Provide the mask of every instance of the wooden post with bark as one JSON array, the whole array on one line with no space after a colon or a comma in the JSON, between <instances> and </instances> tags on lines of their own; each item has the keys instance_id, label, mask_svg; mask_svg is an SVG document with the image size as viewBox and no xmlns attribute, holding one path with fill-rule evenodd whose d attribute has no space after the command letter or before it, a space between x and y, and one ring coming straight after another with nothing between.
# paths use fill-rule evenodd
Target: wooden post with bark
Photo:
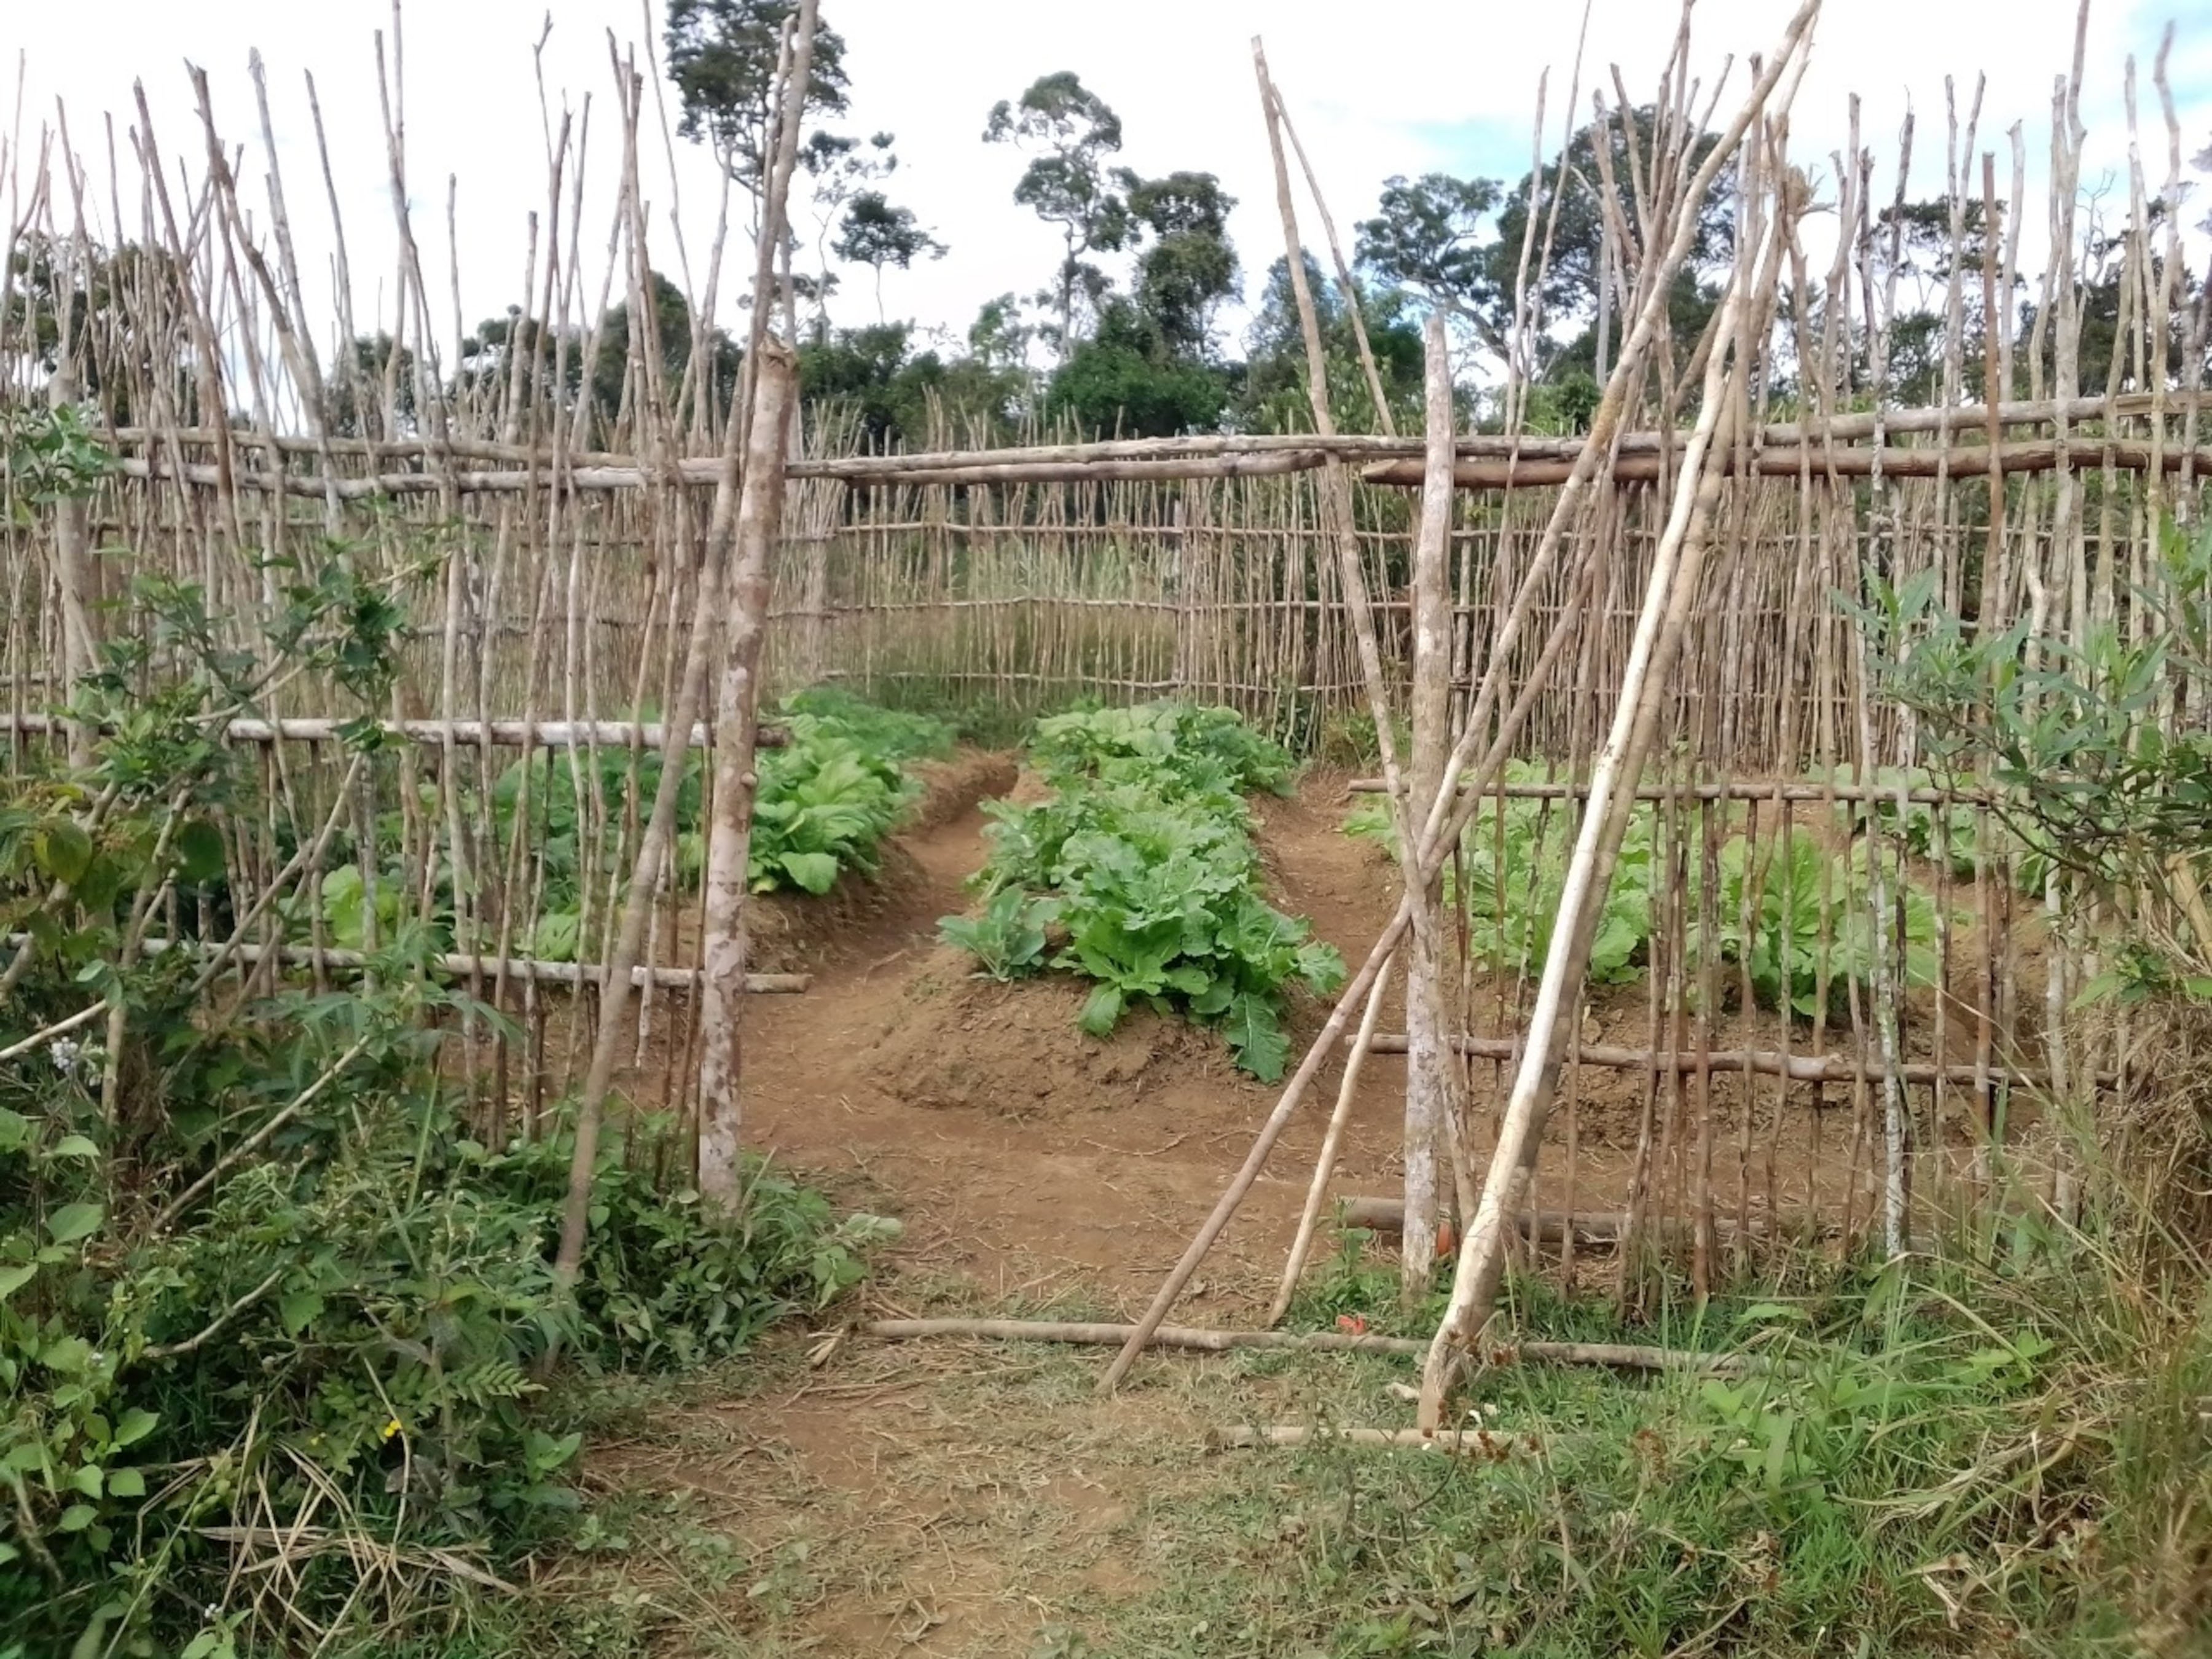
<instances>
[{"instance_id":1,"label":"wooden post with bark","mask_svg":"<svg viewBox=\"0 0 2212 1659\"><path fill-rule=\"evenodd\" d=\"M741 1139L740 1021L744 993L749 853L757 785L756 767L760 662L769 599L769 561L782 521L785 453L795 383L794 360L787 348L770 338L760 349L736 529L729 641L720 683L714 730L712 811L706 868L700 1030L698 1162L701 1199L714 1211L734 1214L739 1198L738 1174Z\"/></svg>"},{"instance_id":2,"label":"wooden post with bark","mask_svg":"<svg viewBox=\"0 0 2212 1659\"><path fill-rule=\"evenodd\" d=\"M596 1170L599 1126L629 1012L631 975L654 911L655 894L673 841L676 813L692 728L704 700L705 683L737 532L740 497L740 463L748 422L741 405L726 423L720 471L697 574L696 603L665 737L661 772L651 813L640 838L603 987L592 1058L577 1107L574 1151L556 1272L570 1283L580 1269ZM801 0L781 98L781 123L763 209L763 251L755 287L755 325L743 396L753 398L767 337L761 315L769 304L775 246L781 244L817 21L817 0Z\"/></svg>"},{"instance_id":3,"label":"wooden post with bark","mask_svg":"<svg viewBox=\"0 0 2212 1659\"><path fill-rule=\"evenodd\" d=\"M1455 409L1449 343L1441 309L1431 309L1425 328L1426 472L1413 550L1411 727L1407 776L1408 823L1425 820L1442 787L1450 733L1451 599L1449 573L1449 534L1454 515ZM1411 1308L1428 1296L1434 1269L1440 1155L1449 1148L1460 1106L1459 1066L1444 1020L1445 930L1441 927L1441 871L1412 891L1417 915L1406 1006L1407 1045L1404 1139L1406 1214L1420 1219L1401 1255L1401 1299ZM1402 868L1409 883L1420 876L1419 849L1407 846Z\"/></svg>"}]
</instances>

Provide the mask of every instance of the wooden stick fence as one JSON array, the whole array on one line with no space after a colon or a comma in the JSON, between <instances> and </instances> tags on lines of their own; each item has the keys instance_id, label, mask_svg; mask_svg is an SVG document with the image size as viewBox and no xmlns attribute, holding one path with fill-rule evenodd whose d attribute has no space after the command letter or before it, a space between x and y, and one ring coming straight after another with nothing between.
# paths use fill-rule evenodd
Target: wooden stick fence
<instances>
[{"instance_id":1,"label":"wooden stick fence","mask_svg":"<svg viewBox=\"0 0 2212 1659\"><path fill-rule=\"evenodd\" d=\"M2202 522L2208 302L2186 307L2175 234L2132 220L2113 253L2129 302L2107 364L2084 365L2082 261L2057 258L2035 289L2016 268L2022 189L2017 157L2002 247L1962 256L1972 133L1952 160L1942 361L1905 408L1893 368L1897 255L1858 134L1819 188L1843 224L1829 264L1815 270L1797 236L1810 188L1782 128L1809 5L1709 153L1673 63L1656 126L1601 101L1632 178L1589 182L1612 250L1599 276L1601 403L1584 434L1529 430L1552 203L1534 202L1503 432L1409 435L1317 432L1185 437L860 454L832 418L747 457L763 331L734 385L701 333L680 366L629 338L611 386L595 374L617 282L634 304L657 269L635 179L623 181L611 228L585 222L583 132L561 125L506 346L462 357L413 269L366 309L342 251L334 262L341 352L303 305L276 151L266 211L242 204L217 120L179 157L137 132L138 203L79 190L95 170L59 142L6 160L26 219L1 227L0 272L33 254L65 316L0 306L0 408L76 403L114 465L82 500L0 520L0 731L25 769L78 740L68 702L117 641L149 641L141 681L182 661L149 593L195 593L216 649L265 653L301 580L343 575L404 615L404 666L385 706L365 708L314 653L220 729L244 785L223 848L234 902L270 902L234 955L240 973L355 971L385 940L336 941L332 882L360 880L372 933L388 908L489 948L436 956L438 971L493 987L523 1031L468 1030L468 1087L494 1137L543 1131L545 1100L627 1060L665 1109L697 1127L705 1060L717 1122L736 1123L733 1033L699 1021L708 938L732 938L731 866L714 906L655 796L699 748L696 834L736 845L752 776L716 744L758 700L830 682L892 703L977 708L1012 720L1082 696L1225 702L1305 753L1368 757L1352 793L1386 792L1417 678L1425 700L1394 805L1402 887L1453 882L1428 932L1444 1040L1418 1069L1453 1102L1435 1144L1438 1188L1498 1185L1446 1349L1468 1348L1513 1216L1557 1181L1571 1211L1587 1173L1589 1080L1622 1073L1636 1090L1618 1212L1626 1239L1685 1240L1702 1291L1787 1212L1846 1248L1998 1202L1998 1154L2045 1156L2037 1120L2144 1086L2117 1040L2069 1017L2087 975L2070 878L2030 866L1994 777L1929 778L1912 722L1883 703L1856 614L1831 598L1922 577L1981 635L2083 644L2105 625L2142 644L2165 523ZM1601 842L1628 842L1651 872L1640 927L1641 1042L1582 1040L1580 971L1547 986L1545 952L1513 949L1508 905L1554 898L1535 872L1576 872L1558 935L1571 957L1607 902ZM1417 914L1401 906L1270 1116L1253 1158L1110 1373L1141 1350L1343 1037ZM1739 161L1732 264L1692 274L1725 298L1703 340L1666 338L1666 293L1719 167ZM1814 983L1754 984L1752 950L1706 948L1731 928L1804 946ZM2052 206L2059 246L2074 249L2081 136L2062 125ZM738 495L781 469L781 507L735 556ZM295 883L312 944L283 943L266 914ZM723 626L726 592L757 576L757 635ZM2003 320L2016 277L2038 301L2024 341ZM594 1042L588 1000L548 988L612 983ZM634 151L646 106L623 86L619 137ZM1899 939L1894 912L1909 901L1930 936ZM2177 685L2158 715L2200 706L2203 687ZM1978 320L1962 271L1987 276ZM1262 76L1270 124L1289 103Z\"/></svg>"}]
</instances>

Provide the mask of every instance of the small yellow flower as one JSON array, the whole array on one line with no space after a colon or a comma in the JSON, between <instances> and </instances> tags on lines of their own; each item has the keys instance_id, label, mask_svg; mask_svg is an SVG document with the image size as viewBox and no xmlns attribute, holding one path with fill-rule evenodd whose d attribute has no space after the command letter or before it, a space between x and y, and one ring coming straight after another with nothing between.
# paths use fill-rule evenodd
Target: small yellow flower
<instances>
[{"instance_id":1,"label":"small yellow flower","mask_svg":"<svg viewBox=\"0 0 2212 1659\"><path fill-rule=\"evenodd\" d=\"M388 1441L401 1431L402 1425L397 1417L388 1420L382 1429L381 1437L384 1440Z\"/></svg>"}]
</instances>

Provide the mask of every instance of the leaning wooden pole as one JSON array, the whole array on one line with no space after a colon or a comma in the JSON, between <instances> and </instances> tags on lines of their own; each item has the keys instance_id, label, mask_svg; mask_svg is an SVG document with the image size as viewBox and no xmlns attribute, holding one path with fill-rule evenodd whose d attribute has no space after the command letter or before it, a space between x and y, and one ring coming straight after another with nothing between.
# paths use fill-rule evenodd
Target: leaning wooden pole
<instances>
[{"instance_id":1,"label":"leaning wooden pole","mask_svg":"<svg viewBox=\"0 0 2212 1659\"><path fill-rule=\"evenodd\" d=\"M1343 1134L1357 1096L1358 1084L1375 1034L1389 970L1387 959L1370 988L1358 1030L1346 1056L1336 1104L1326 1129L1306 1200L1278 1291L1263 1323L1271 1328L1283 1318L1292 1301L1316 1234Z\"/></svg>"},{"instance_id":2,"label":"leaning wooden pole","mask_svg":"<svg viewBox=\"0 0 2212 1659\"><path fill-rule=\"evenodd\" d=\"M1727 448L1736 400L1728 381L1731 343L1747 364L1747 319L1759 313L1747 274L1764 272L1784 216L1778 208L1768 216L1761 252L1732 277L1706 359L1698 420L1684 457L1680 479L1655 558L1610 732L1592 769L1588 805L1566 875L1522 1054L1481 1198L1462 1239L1451 1297L1425 1366L1419 1421L1431 1430L1441 1423L1443 1397L1459 1355L1470 1351L1489 1317L1502 1274L1511 1221L1560 1070L1558 1030L1571 992L1583 981L1595 925L1635 802L1634 784L1672 689L1666 684L1694 599L1724 472L1716 463ZM1794 43L1776 56L1776 72L1794 55Z\"/></svg>"},{"instance_id":3,"label":"leaning wooden pole","mask_svg":"<svg viewBox=\"0 0 2212 1659\"><path fill-rule=\"evenodd\" d=\"M747 951L745 917L750 834L757 788L756 737L758 726L759 665L767 628L770 558L782 520L786 455L795 378L794 358L772 337L759 347L735 535L735 568L731 587L730 635L717 698L711 823L706 872L700 1027L698 1162L700 1197L711 1211L733 1215L739 1200L738 1169L742 1126L739 1043Z\"/></svg>"},{"instance_id":4,"label":"leaning wooden pole","mask_svg":"<svg viewBox=\"0 0 2212 1659\"><path fill-rule=\"evenodd\" d=\"M1395 423L1365 325L1363 295L1342 252L1340 242L1316 176L1305 153L1279 88L1273 88L1273 107L1295 155L1322 224L1365 380L1381 430L1387 435L1396 435Z\"/></svg>"}]
</instances>

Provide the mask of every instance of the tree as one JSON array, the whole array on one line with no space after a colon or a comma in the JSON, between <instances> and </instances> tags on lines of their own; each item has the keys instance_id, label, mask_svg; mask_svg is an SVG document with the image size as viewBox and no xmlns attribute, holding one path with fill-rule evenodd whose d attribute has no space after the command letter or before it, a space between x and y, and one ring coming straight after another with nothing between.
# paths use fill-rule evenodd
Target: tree
<instances>
[{"instance_id":1,"label":"tree","mask_svg":"<svg viewBox=\"0 0 2212 1659\"><path fill-rule=\"evenodd\" d=\"M874 270L879 325L884 321L881 283L884 267L889 264L908 270L918 257L942 258L947 249L929 233L921 228L912 210L893 206L879 191L865 191L855 196L847 208L834 251L841 259L869 265Z\"/></svg>"},{"instance_id":2,"label":"tree","mask_svg":"<svg viewBox=\"0 0 2212 1659\"><path fill-rule=\"evenodd\" d=\"M1219 304L1236 291L1239 264L1227 234L1227 216L1236 204L1211 173L1177 172L1157 179L1144 179L1128 169L1118 169L1114 178L1125 196L1129 240L1144 246L1138 258L1135 287L1136 305L1150 318L1167 356L1200 361L1211 357L1212 319Z\"/></svg>"},{"instance_id":3,"label":"tree","mask_svg":"<svg viewBox=\"0 0 2212 1659\"><path fill-rule=\"evenodd\" d=\"M683 110L679 131L688 139L708 143L728 173L751 198L757 234L766 163L772 149L775 85L784 27L798 9L794 0L669 0L665 40L670 78L679 92ZM848 106L848 83L842 63L845 43L834 30L817 27L804 111L807 116L842 114Z\"/></svg>"},{"instance_id":4,"label":"tree","mask_svg":"<svg viewBox=\"0 0 2212 1659\"><path fill-rule=\"evenodd\" d=\"M1018 368L998 365L975 356L945 360L934 351L911 352L912 328L903 323L838 331L806 343L799 349L800 392L811 407L849 410L872 448L892 442L911 450L945 447L948 425L957 443L1000 441L1011 428L1014 410L1024 390L1027 378Z\"/></svg>"},{"instance_id":5,"label":"tree","mask_svg":"<svg viewBox=\"0 0 2212 1659\"><path fill-rule=\"evenodd\" d=\"M625 392L631 374L631 317L627 301L611 306L601 320L599 352L591 368L590 392L595 416L610 436L625 407ZM659 350L659 365L665 396L673 403L678 398L694 349L690 307L684 291L659 271L650 273L652 303ZM710 406L720 410L733 394L741 350L723 330L714 328L707 332L708 360L703 370L713 377L709 390Z\"/></svg>"},{"instance_id":6,"label":"tree","mask_svg":"<svg viewBox=\"0 0 2212 1659\"><path fill-rule=\"evenodd\" d=\"M1070 70L1040 76L1016 101L1001 100L991 110L983 137L987 143L1009 143L1035 153L1013 191L1015 200L1061 230L1066 250L1051 296L1059 317L1055 347L1064 363L1073 348L1074 301L1080 289L1095 306L1108 287L1104 274L1087 261L1093 251L1113 251L1122 245L1127 229L1127 205L1111 191L1103 168L1103 157L1121 149L1121 127L1117 114Z\"/></svg>"},{"instance_id":7,"label":"tree","mask_svg":"<svg viewBox=\"0 0 2212 1659\"><path fill-rule=\"evenodd\" d=\"M893 134L879 131L866 141L818 130L809 136L799 152L798 165L808 176L817 227L815 246L817 266L815 275L793 278L802 297L815 306L815 331L818 337L828 329L827 300L839 284L831 266L831 239L846 216L846 209L855 196L895 172L899 163L892 149Z\"/></svg>"},{"instance_id":8,"label":"tree","mask_svg":"<svg viewBox=\"0 0 2212 1659\"><path fill-rule=\"evenodd\" d=\"M1274 258L1246 338L1247 358L1231 418L1240 429L1265 432L1311 431L1312 422L1304 338L1286 259ZM1413 316L1410 290L1395 286L1376 286L1362 292L1363 321L1389 402L1406 430L1418 427L1422 417L1425 351L1420 327ZM1301 252L1322 337L1331 404L1344 430L1379 431L1380 422L1358 356L1349 312L1310 252Z\"/></svg>"},{"instance_id":9,"label":"tree","mask_svg":"<svg viewBox=\"0 0 2212 1659\"><path fill-rule=\"evenodd\" d=\"M971 354L977 361L996 368L1018 369L1025 362L1035 329L1020 322L1021 305L1015 294L1010 291L983 303L966 335Z\"/></svg>"},{"instance_id":10,"label":"tree","mask_svg":"<svg viewBox=\"0 0 2212 1659\"><path fill-rule=\"evenodd\" d=\"M1218 366L1168 355L1150 318L1127 297L1115 296L1103 304L1096 335L1080 343L1053 376L1047 392L1048 410L1071 417L1085 432L1128 436L1165 436L1218 427L1230 393L1229 378Z\"/></svg>"},{"instance_id":11,"label":"tree","mask_svg":"<svg viewBox=\"0 0 2212 1659\"><path fill-rule=\"evenodd\" d=\"M1504 339L1511 328L1516 285L1532 200L1536 212L1528 280L1536 285L1538 260L1553 214L1553 197L1559 196L1549 257L1540 293L1547 329L1535 343L1539 360L1530 367L1539 379L1594 368L1596 318L1605 241L1602 173L1596 161L1599 143L1605 145L1620 222L1632 228L1638 224L1630 150L1619 120L1609 115L1582 127L1569 143L1563 186L1561 162L1548 162L1534 179L1526 174L1497 213L1497 239L1490 246L1491 289L1485 336ZM1717 306L1720 276L1734 255L1735 167L1729 165L1699 207L1691 247L1668 294L1668 325L1674 339L1694 343ZM1648 105L1627 112L1627 124L1640 153L1648 156L1654 149L1658 117ZM1719 141L1717 133L1702 132L1692 142L1691 167L1701 166ZM1562 345L1554 330L1570 323L1583 326ZM1621 298L1614 299L1615 338L1619 338Z\"/></svg>"},{"instance_id":12,"label":"tree","mask_svg":"<svg viewBox=\"0 0 2212 1659\"><path fill-rule=\"evenodd\" d=\"M1355 261L1383 287L1410 289L1450 316L1482 326L1497 311L1492 235L1486 234L1486 223L1496 212L1504 189L1498 180L1483 178L1461 179L1437 172L1413 180L1395 174L1384 182L1376 216L1357 225Z\"/></svg>"}]
</instances>

